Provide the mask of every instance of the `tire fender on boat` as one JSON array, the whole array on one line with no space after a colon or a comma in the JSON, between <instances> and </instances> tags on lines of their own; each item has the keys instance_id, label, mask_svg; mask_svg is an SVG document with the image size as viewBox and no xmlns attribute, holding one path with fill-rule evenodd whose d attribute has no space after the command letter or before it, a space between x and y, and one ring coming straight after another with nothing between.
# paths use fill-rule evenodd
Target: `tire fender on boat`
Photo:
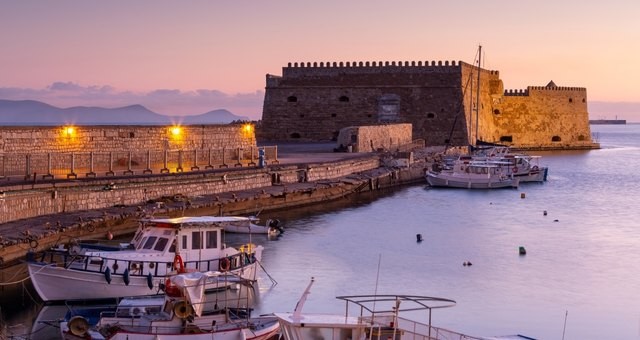
<instances>
[{"instance_id":1,"label":"tire fender on boat","mask_svg":"<svg viewBox=\"0 0 640 340\"><path fill-rule=\"evenodd\" d=\"M111 270L109 267L107 267L104 272L105 280L106 280L108 284L110 284L112 279Z\"/></svg>"},{"instance_id":2,"label":"tire fender on boat","mask_svg":"<svg viewBox=\"0 0 640 340\"><path fill-rule=\"evenodd\" d=\"M153 277L151 273L152 272L149 272L146 279L147 279L147 284L150 290L154 289L153 288Z\"/></svg>"},{"instance_id":3,"label":"tire fender on boat","mask_svg":"<svg viewBox=\"0 0 640 340\"><path fill-rule=\"evenodd\" d=\"M83 316L77 315L76 315L69 320L68 325L69 331L74 335L79 337L83 337L88 334L87 333L89 329L89 324L87 320Z\"/></svg>"},{"instance_id":4,"label":"tire fender on boat","mask_svg":"<svg viewBox=\"0 0 640 340\"><path fill-rule=\"evenodd\" d=\"M130 282L130 273L128 268L126 268L123 274L123 280L125 284L126 285L128 286Z\"/></svg>"}]
</instances>

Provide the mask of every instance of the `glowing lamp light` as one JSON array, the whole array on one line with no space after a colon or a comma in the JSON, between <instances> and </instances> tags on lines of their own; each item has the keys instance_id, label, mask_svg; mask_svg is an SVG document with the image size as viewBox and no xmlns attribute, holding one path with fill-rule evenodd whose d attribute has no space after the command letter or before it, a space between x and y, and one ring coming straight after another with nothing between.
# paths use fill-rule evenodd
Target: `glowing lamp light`
<instances>
[{"instance_id":1,"label":"glowing lamp light","mask_svg":"<svg viewBox=\"0 0 640 340\"><path fill-rule=\"evenodd\" d=\"M253 130L253 126L250 124L244 124L242 128L244 133L250 134Z\"/></svg>"},{"instance_id":2,"label":"glowing lamp light","mask_svg":"<svg viewBox=\"0 0 640 340\"><path fill-rule=\"evenodd\" d=\"M179 137L182 133L182 131L181 127L177 126L175 126L170 129L171 135L175 137Z\"/></svg>"},{"instance_id":3,"label":"glowing lamp light","mask_svg":"<svg viewBox=\"0 0 640 340\"><path fill-rule=\"evenodd\" d=\"M72 137L75 135L76 131L74 127L72 126L67 126L63 128L63 134L67 137Z\"/></svg>"}]
</instances>

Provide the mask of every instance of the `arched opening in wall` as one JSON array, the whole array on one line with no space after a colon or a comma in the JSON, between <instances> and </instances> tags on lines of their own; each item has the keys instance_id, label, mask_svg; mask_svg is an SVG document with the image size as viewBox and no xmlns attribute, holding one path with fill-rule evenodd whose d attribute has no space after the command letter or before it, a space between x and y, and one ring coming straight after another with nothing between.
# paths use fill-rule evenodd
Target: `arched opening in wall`
<instances>
[{"instance_id":1,"label":"arched opening in wall","mask_svg":"<svg viewBox=\"0 0 640 340\"><path fill-rule=\"evenodd\" d=\"M300 139L301 137L300 133L296 133L298 132L290 134L290 138L293 139Z\"/></svg>"},{"instance_id":2,"label":"arched opening in wall","mask_svg":"<svg viewBox=\"0 0 640 340\"><path fill-rule=\"evenodd\" d=\"M573 101L573 99L571 98L569 98L569 103L572 103Z\"/></svg>"},{"instance_id":3,"label":"arched opening in wall","mask_svg":"<svg viewBox=\"0 0 640 340\"><path fill-rule=\"evenodd\" d=\"M341 96L340 98L339 96L339 101L342 102L349 102L349 97L345 96Z\"/></svg>"},{"instance_id":4,"label":"arched opening in wall","mask_svg":"<svg viewBox=\"0 0 640 340\"><path fill-rule=\"evenodd\" d=\"M513 142L513 140L512 136L508 135L510 136L501 136L500 138L500 142L509 142L509 143Z\"/></svg>"},{"instance_id":5,"label":"arched opening in wall","mask_svg":"<svg viewBox=\"0 0 640 340\"><path fill-rule=\"evenodd\" d=\"M552 142L559 142L561 141L561 137L556 135L557 136L553 136L552 138Z\"/></svg>"},{"instance_id":6,"label":"arched opening in wall","mask_svg":"<svg viewBox=\"0 0 640 340\"><path fill-rule=\"evenodd\" d=\"M330 117L334 118L338 115L334 113L330 115L332 116Z\"/></svg>"},{"instance_id":7,"label":"arched opening in wall","mask_svg":"<svg viewBox=\"0 0 640 340\"><path fill-rule=\"evenodd\" d=\"M372 114L368 114L367 117L370 118L372 117Z\"/></svg>"},{"instance_id":8,"label":"arched opening in wall","mask_svg":"<svg viewBox=\"0 0 640 340\"><path fill-rule=\"evenodd\" d=\"M300 118L304 118L305 115L304 114L300 114Z\"/></svg>"},{"instance_id":9,"label":"arched opening in wall","mask_svg":"<svg viewBox=\"0 0 640 340\"><path fill-rule=\"evenodd\" d=\"M579 135L577 139L579 140L577 141L583 141L585 140L585 136L583 135Z\"/></svg>"},{"instance_id":10,"label":"arched opening in wall","mask_svg":"<svg viewBox=\"0 0 640 340\"><path fill-rule=\"evenodd\" d=\"M494 115L500 115L500 113L501 113L499 109L494 109L493 111Z\"/></svg>"},{"instance_id":11,"label":"arched opening in wall","mask_svg":"<svg viewBox=\"0 0 640 340\"><path fill-rule=\"evenodd\" d=\"M298 101L296 96L289 96L287 99L288 102L296 102Z\"/></svg>"},{"instance_id":12,"label":"arched opening in wall","mask_svg":"<svg viewBox=\"0 0 640 340\"><path fill-rule=\"evenodd\" d=\"M435 114L431 112L427 113L426 117L429 119L431 119L435 118Z\"/></svg>"},{"instance_id":13,"label":"arched opening in wall","mask_svg":"<svg viewBox=\"0 0 640 340\"><path fill-rule=\"evenodd\" d=\"M582 102L585 103L586 101L585 97L584 99L583 97Z\"/></svg>"}]
</instances>

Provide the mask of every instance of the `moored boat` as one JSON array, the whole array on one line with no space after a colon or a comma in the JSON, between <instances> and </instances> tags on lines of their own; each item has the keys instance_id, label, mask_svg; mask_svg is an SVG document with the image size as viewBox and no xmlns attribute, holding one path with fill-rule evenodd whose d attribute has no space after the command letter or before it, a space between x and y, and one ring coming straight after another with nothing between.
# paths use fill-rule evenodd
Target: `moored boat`
<instances>
[{"instance_id":1,"label":"moored boat","mask_svg":"<svg viewBox=\"0 0 640 340\"><path fill-rule=\"evenodd\" d=\"M275 219L267 219L264 225L260 225L258 217L252 216L247 218L243 217L228 217L229 221L221 224L224 228L225 232L236 233L259 234L266 234L270 236L277 236L284 232L284 230L279 220Z\"/></svg>"},{"instance_id":2,"label":"moored boat","mask_svg":"<svg viewBox=\"0 0 640 340\"><path fill-rule=\"evenodd\" d=\"M432 314L434 310L456 306L456 302L450 299L426 296L412 295L383 295L379 294L342 296L335 297L344 301L346 305L344 314L305 313L302 310L314 281L313 277L296 306L293 312L281 313L274 313L279 320L282 338L286 340L331 339L348 339L371 340L389 339L400 340L408 339L433 340L465 339L472 340L498 339L502 337L476 337L432 325ZM421 314L427 319L421 322L411 319ZM519 335L519 339L536 339ZM507 339L516 339L511 336ZM417 311L422 313L413 313Z\"/></svg>"},{"instance_id":3,"label":"moored boat","mask_svg":"<svg viewBox=\"0 0 640 340\"><path fill-rule=\"evenodd\" d=\"M202 216L203 217L185 217L143 220L130 245L120 250L99 250L70 247L69 249L55 248L32 257L28 263L29 274L34 287L44 301L78 300L85 299L103 299L156 294L163 289L171 288L167 279L171 276L179 273L201 271L219 271L225 274L209 278L206 286L209 290L222 288L235 283L241 279L255 281L257 277L257 269L262 255L263 247L248 243L237 248L225 246L223 239L223 223L239 220L238 218Z\"/></svg>"},{"instance_id":4,"label":"moored boat","mask_svg":"<svg viewBox=\"0 0 640 340\"><path fill-rule=\"evenodd\" d=\"M157 298L137 297L123 299L116 308L105 309L99 313L98 321L92 322L90 317L96 313L90 309L81 309L72 314L68 313L60 327L63 338L143 340L150 339L209 339L226 340L245 339L262 340L271 339L279 333L279 324L277 318L272 315L250 317L251 310L247 303L235 299L244 299L240 296L222 296L205 294L205 285L211 278L221 276L221 272L195 272L171 277L171 283L177 288L176 292L164 295L160 302ZM248 290L254 289L249 285L240 285ZM212 305L216 307L206 308ZM230 306L240 306L235 308Z\"/></svg>"},{"instance_id":5,"label":"moored boat","mask_svg":"<svg viewBox=\"0 0 640 340\"><path fill-rule=\"evenodd\" d=\"M513 176L508 174L503 170L502 165L495 162L477 161L470 159L461 159L455 161L450 168L438 167L426 171L425 175L426 179L430 186L437 187L463 188L470 189L518 188L519 180Z\"/></svg>"}]
</instances>

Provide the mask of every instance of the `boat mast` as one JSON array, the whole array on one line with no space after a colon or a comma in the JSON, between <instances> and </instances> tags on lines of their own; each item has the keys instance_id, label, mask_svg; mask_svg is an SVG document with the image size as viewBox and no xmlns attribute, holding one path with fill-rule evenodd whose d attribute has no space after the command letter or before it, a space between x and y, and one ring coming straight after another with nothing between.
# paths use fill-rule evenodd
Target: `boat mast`
<instances>
[{"instance_id":1,"label":"boat mast","mask_svg":"<svg viewBox=\"0 0 640 340\"><path fill-rule=\"evenodd\" d=\"M478 52L478 68L476 92L476 121L475 125L476 129L474 145L476 145L477 147L478 137L478 127L479 121L480 99L480 73L482 49L482 45L479 45Z\"/></svg>"}]
</instances>

